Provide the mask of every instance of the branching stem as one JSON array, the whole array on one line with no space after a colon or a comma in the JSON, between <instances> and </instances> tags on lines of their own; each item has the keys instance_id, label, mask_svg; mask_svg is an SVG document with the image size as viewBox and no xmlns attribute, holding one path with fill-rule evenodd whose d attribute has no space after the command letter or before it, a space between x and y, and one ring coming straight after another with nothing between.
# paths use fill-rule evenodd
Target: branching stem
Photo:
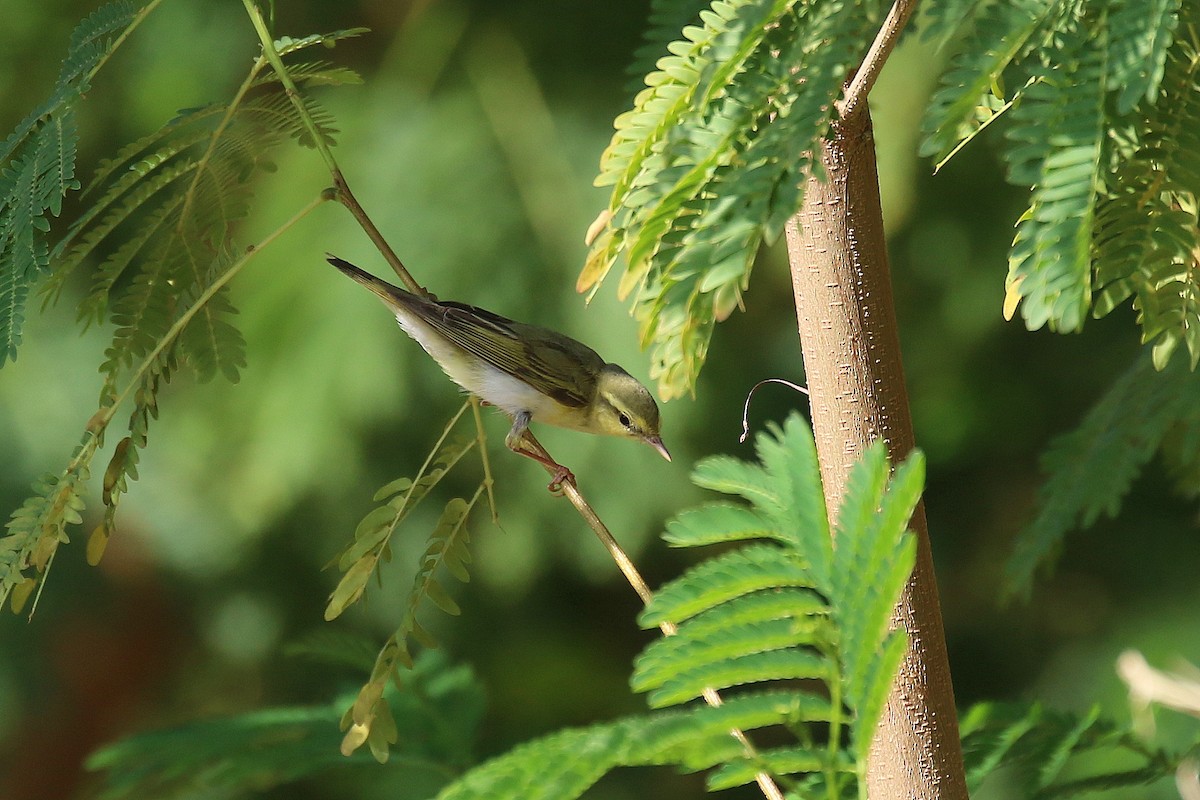
<instances>
[{"instance_id":1,"label":"branching stem","mask_svg":"<svg viewBox=\"0 0 1200 800\"><path fill-rule=\"evenodd\" d=\"M137 11L134 17L126 27L113 41L106 51L88 73L87 80L89 84L103 67L112 55L134 31L160 4L163 0L152 0Z\"/></svg>"},{"instance_id":2,"label":"branching stem","mask_svg":"<svg viewBox=\"0 0 1200 800\"><path fill-rule=\"evenodd\" d=\"M346 180L340 170L335 166L332 175L334 182L337 200L351 213L408 289L417 294L424 296L431 294L415 280L354 196Z\"/></svg>"},{"instance_id":3,"label":"branching stem","mask_svg":"<svg viewBox=\"0 0 1200 800\"><path fill-rule=\"evenodd\" d=\"M838 104L840 114L843 118L849 117L866 98L873 87L887 59L894 48L908 20L914 11L918 0L895 0L876 37L850 83L843 98Z\"/></svg>"},{"instance_id":4,"label":"branching stem","mask_svg":"<svg viewBox=\"0 0 1200 800\"><path fill-rule=\"evenodd\" d=\"M288 98L296 110L307 132L326 165L333 180L336 199L349 210L359 224L409 290L420 295L428 295L427 291L417 283L354 196L333 154L304 103L299 91L282 61L265 20L253 0L243 0L243 4L259 37L264 56L277 74Z\"/></svg>"},{"instance_id":5,"label":"branching stem","mask_svg":"<svg viewBox=\"0 0 1200 800\"><path fill-rule=\"evenodd\" d=\"M204 290L192 305L185 310L133 371L124 389L113 398L112 402L101 409L88 421L87 430L94 437L98 437L107 426L120 405L140 384L143 377L167 348L172 345L187 325L224 286L262 249L269 245L318 207L326 198L318 196L279 227L266 236L257 244L251 246ZM80 466L83 451L68 466L66 472L71 473Z\"/></svg>"},{"instance_id":6,"label":"branching stem","mask_svg":"<svg viewBox=\"0 0 1200 800\"><path fill-rule=\"evenodd\" d=\"M260 72L267 62L261 57L256 59L246 77L229 103L224 114L209 138L209 143L197 164L191 181L184 195L183 205L176 228L178 234L181 240L187 240L183 234L199 184L224 133L236 114L243 100ZM194 265L194 259L188 259Z\"/></svg>"}]
</instances>

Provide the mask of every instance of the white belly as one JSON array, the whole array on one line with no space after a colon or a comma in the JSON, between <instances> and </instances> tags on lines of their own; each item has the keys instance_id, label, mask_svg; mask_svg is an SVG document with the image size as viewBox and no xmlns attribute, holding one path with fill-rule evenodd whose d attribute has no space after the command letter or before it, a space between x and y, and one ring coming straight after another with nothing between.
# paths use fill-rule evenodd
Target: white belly
<instances>
[{"instance_id":1,"label":"white belly","mask_svg":"<svg viewBox=\"0 0 1200 800\"><path fill-rule=\"evenodd\" d=\"M465 390L514 417L523 412L529 412L533 421L565 428L579 428L578 409L568 409L523 381L497 368L482 363L472 355L463 353L458 347L447 342L425 322L409 314L397 313L396 317L402 329L424 349L453 381Z\"/></svg>"}]
</instances>

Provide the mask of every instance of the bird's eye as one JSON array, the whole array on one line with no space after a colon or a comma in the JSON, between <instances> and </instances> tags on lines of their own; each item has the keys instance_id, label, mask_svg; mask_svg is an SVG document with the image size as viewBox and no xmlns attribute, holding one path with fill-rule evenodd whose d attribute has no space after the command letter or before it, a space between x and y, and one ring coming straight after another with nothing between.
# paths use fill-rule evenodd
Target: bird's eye
<instances>
[{"instance_id":1,"label":"bird's eye","mask_svg":"<svg viewBox=\"0 0 1200 800\"><path fill-rule=\"evenodd\" d=\"M620 423L623 427L628 428L631 426L631 421L629 417L625 413L620 413L618 418Z\"/></svg>"}]
</instances>

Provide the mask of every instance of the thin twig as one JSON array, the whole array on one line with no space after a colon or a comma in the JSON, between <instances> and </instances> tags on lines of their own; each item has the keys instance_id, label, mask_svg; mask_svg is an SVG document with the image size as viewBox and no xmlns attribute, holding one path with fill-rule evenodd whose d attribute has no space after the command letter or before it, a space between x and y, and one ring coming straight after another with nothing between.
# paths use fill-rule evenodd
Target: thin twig
<instances>
[{"instance_id":1,"label":"thin twig","mask_svg":"<svg viewBox=\"0 0 1200 800\"><path fill-rule=\"evenodd\" d=\"M297 87L282 61L261 12L252 0L243 0L243 4L258 35L264 56L277 74L288 98L296 110L307 133L328 168L335 185L335 198L349 210L401 279L410 290L424 296L429 293L416 282L357 201L350 189L329 147L304 103Z\"/></svg>"},{"instance_id":2,"label":"thin twig","mask_svg":"<svg viewBox=\"0 0 1200 800\"><path fill-rule=\"evenodd\" d=\"M648 604L652 598L652 591L632 561L579 490L572 475L568 474L561 482L563 493L593 530L620 570L644 604ZM754 776L760 789L768 800L784 800L784 795L768 772L760 771ZM759 757L757 751L744 732L737 728L731 728L730 733L743 748L748 758L756 761ZM531 432L527 428L523 435L523 442L526 447L544 457L551 463L557 463ZM722 706L722 699L715 689L707 687L701 692L705 702L713 708ZM668 620L658 625L664 636L676 636L677 626ZM555 469L543 463L549 474L555 475Z\"/></svg>"},{"instance_id":3,"label":"thin twig","mask_svg":"<svg viewBox=\"0 0 1200 800\"><path fill-rule=\"evenodd\" d=\"M208 286L188 308L184 310L167 331L133 371L125 387L89 419L85 430L94 439L98 439L106 428L120 405L134 392L145 374L168 347L173 344L189 322L258 253L309 214L325 200L322 195L307 204L288 220L257 243L251 246ZM85 450L81 450L69 464L64 473L69 473L78 468L84 459Z\"/></svg>"},{"instance_id":4,"label":"thin twig","mask_svg":"<svg viewBox=\"0 0 1200 800\"><path fill-rule=\"evenodd\" d=\"M866 98L876 81L908 20L916 8L917 0L895 0L876 37L846 90L844 98L838 103L839 112L842 118L848 118Z\"/></svg>"},{"instance_id":5,"label":"thin twig","mask_svg":"<svg viewBox=\"0 0 1200 800\"><path fill-rule=\"evenodd\" d=\"M353 216L408 289L421 296L432 297L430 293L415 280L354 196L343 174L335 165L332 172L336 193L336 198Z\"/></svg>"},{"instance_id":6,"label":"thin twig","mask_svg":"<svg viewBox=\"0 0 1200 800\"><path fill-rule=\"evenodd\" d=\"M113 54L157 7L163 0L152 0L137 11L134 17L122 32L118 35L89 72L86 79L89 84Z\"/></svg>"},{"instance_id":7,"label":"thin twig","mask_svg":"<svg viewBox=\"0 0 1200 800\"><path fill-rule=\"evenodd\" d=\"M487 453L486 436L481 414L481 401L475 395L471 395L470 399L476 430L476 436L479 443L483 474L493 523L498 523L498 512L494 494L494 481L491 470L489 458Z\"/></svg>"}]
</instances>

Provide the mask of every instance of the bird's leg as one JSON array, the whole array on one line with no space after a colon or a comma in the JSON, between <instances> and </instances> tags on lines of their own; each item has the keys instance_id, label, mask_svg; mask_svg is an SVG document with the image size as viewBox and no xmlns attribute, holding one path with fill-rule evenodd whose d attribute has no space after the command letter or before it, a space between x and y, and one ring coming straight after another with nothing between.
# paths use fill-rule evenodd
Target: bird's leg
<instances>
[{"instance_id":1,"label":"bird's leg","mask_svg":"<svg viewBox=\"0 0 1200 800\"><path fill-rule=\"evenodd\" d=\"M553 477L547 488L552 492L557 493L561 491L561 486L564 481L575 482L575 477L568 468L541 454L525 447L522 437L528 427L531 417L530 412L524 411L514 416L514 422L512 428L505 438L505 445L512 451L536 461L553 471Z\"/></svg>"}]
</instances>

